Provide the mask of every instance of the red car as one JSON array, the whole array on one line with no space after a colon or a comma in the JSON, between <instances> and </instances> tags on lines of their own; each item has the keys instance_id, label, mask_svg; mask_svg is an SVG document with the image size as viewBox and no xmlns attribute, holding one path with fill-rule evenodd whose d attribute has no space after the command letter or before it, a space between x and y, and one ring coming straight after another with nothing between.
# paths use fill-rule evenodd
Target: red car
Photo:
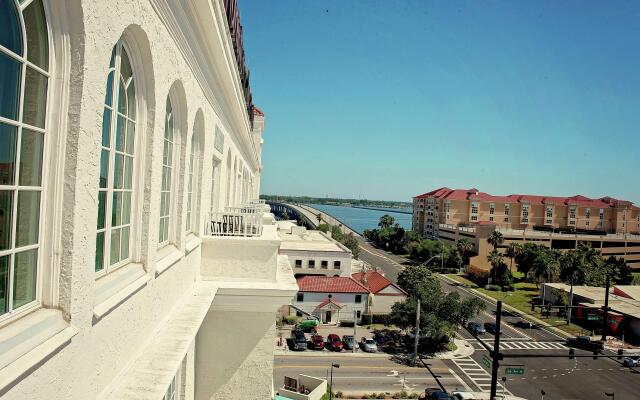
<instances>
[{"instance_id":1,"label":"red car","mask_svg":"<svg viewBox=\"0 0 640 400\"><path fill-rule=\"evenodd\" d=\"M314 349L321 350L324 348L324 340L323 336L316 334L315 334L310 337L310 348Z\"/></svg>"},{"instance_id":2,"label":"red car","mask_svg":"<svg viewBox=\"0 0 640 400\"><path fill-rule=\"evenodd\" d=\"M329 350L336 351L342 351L344 346L340 338L337 334L329 334L327 338L326 348Z\"/></svg>"}]
</instances>

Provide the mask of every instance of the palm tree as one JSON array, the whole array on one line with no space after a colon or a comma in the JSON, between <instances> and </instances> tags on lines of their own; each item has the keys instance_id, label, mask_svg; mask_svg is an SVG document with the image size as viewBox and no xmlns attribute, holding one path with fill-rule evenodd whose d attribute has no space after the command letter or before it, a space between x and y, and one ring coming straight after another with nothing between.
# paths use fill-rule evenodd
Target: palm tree
<instances>
[{"instance_id":1,"label":"palm tree","mask_svg":"<svg viewBox=\"0 0 640 400\"><path fill-rule=\"evenodd\" d=\"M316 218L317 218L319 225L322 221L322 215L321 213L317 213Z\"/></svg>"},{"instance_id":2,"label":"palm tree","mask_svg":"<svg viewBox=\"0 0 640 400\"><path fill-rule=\"evenodd\" d=\"M497 250L498 246L502 244L504 242L504 238L502 234L502 233L497 230L494 230L490 235L487 240L489 244L491 244L494 248L494 250Z\"/></svg>"},{"instance_id":3,"label":"palm tree","mask_svg":"<svg viewBox=\"0 0 640 400\"><path fill-rule=\"evenodd\" d=\"M505 252L505 254L510 260L510 271L512 274L513 261L516 256L521 253L521 248L520 244L511 242L512 243L509 243L507 248Z\"/></svg>"},{"instance_id":4,"label":"palm tree","mask_svg":"<svg viewBox=\"0 0 640 400\"><path fill-rule=\"evenodd\" d=\"M395 220L392 216L386 214L381 217L379 221L378 226L383 229L391 227L394 224Z\"/></svg>"},{"instance_id":5,"label":"palm tree","mask_svg":"<svg viewBox=\"0 0 640 400\"><path fill-rule=\"evenodd\" d=\"M495 283L496 279L496 272L498 268L503 262L503 255L499 252L497 250L493 250L488 254L487 259L492 266L493 268L493 280Z\"/></svg>"},{"instance_id":6,"label":"palm tree","mask_svg":"<svg viewBox=\"0 0 640 400\"><path fill-rule=\"evenodd\" d=\"M573 301L573 290L574 284L579 284L584 283L586 276L586 270L588 267L585 262L585 261L577 251L568 251L560 256L560 278L565 282L569 282L570 286L569 303L569 307L567 319L567 323L569 324L571 320Z\"/></svg>"},{"instance_id":7,"label":"palm tree","mask_svg":"<svg viewBox=\"0 0 640 400\"><path fill-rule=\"evenodd\" d=\"M467 257L471 252L473 248L472 244L468 239L464 238L459 240L456 244L458 250L465 260L466 262Z\"/></svg>"}]
</instances>

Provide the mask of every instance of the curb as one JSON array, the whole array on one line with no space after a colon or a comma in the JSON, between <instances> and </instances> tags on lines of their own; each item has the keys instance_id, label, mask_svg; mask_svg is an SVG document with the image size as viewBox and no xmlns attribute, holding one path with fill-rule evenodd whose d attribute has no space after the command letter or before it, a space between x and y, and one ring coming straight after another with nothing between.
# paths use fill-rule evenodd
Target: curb
<instances>
[{"instance_id":1,"label":"curb","mask_svg":"<svg viewBox=\"0 0 640 400\"><path fill-rule=\"evenodd\" d=\"M555 334L564 338L569 338L574 336L564 331L552 326L546 322L522 312L514 307L503 302L503 308L514 314L515 314L524 319L539 325L545 329L551 331ZM446 276L443 273L438 275L450 282L459 285L463 285L467 289L471 291L476 295L482 298L495 304L497 303L497 300L464 284Z\"/></svg>"}]
</instances>

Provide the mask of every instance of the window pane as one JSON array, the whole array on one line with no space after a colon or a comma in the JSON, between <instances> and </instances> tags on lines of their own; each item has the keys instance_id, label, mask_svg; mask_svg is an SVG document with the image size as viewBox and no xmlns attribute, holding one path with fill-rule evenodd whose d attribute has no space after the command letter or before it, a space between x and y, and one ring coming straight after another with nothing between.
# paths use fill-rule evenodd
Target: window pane
<instances>
[{"instance_id":1,"label":"window pane","mask_svg":"<svg viewBox=\"0 0 640 400\"><path fill-rule=\"evenodd\" d=\"M0 191L0 250L5 250L11 248L11 230L13 206L13 191Z\"/></svg>"},{"instance_id":2,"label":"window pane","mask_svg":"<svg viewBox=\"0 0 640 400\"><path fill-rule=\"evenodd\" d=\"M17 120L18 116L18 104L20 88L21 74L20 63L4 54L0 52L0 76L2 79L0 82L0 116L13 120ZM8 1L6 0L0 0L1 1Z\"/></svg>"},{"instance_id":3,"label":"window pane","mask_svg":"<svg viewBox=\"0 0 640 400\"><path fill-rule=\"evenodd\" d=\"M23 104L23 121L28 124L42 128L46 127L45 126L46 98L47 88L47 79L44 75L27 66L26 70L24 99Z\"/></svg>"},{"instance_id":4,"label":"window pane","mask_svg":"<svg viewBox=\"0 0 640 400\"><path fill-rule=\"evenodd\" d=\"M15 167L17 140L17 128L0 122L0 185L11 185L14 183ZM0 96L2 96L1 91L0 92Z\"/></svg>"},{"instance_id":5,"label":"window pane","mask_svg":"<svg viewBox=\"0 0 640 400\"><path fill-rule=\"evenodd\" d=\"M106 150L102 150L101 154L100 169L100 180L99 184L100 188L107 188L108 176L109 153L110 152Z\"/></svg>"},{"instance_id":6,"label":"window pane","mask_svg":"<svg viewBox=\"0 0 640 400\"><path fill-rule=\"evenodd\" d=\"M169 233L168 235L169 227L169 218L165 219L164 228L164 236L165 240L168 240L169 238Z\"/></svg>"},{"instance_id":7,"label":"window pane","mask_svg":"<svg viewBox=\"0 0 640 400\"><path fill-rule=\"evenodd\" d=\"M16 224L16 247L20 247L38 243L39 225L40 192L30 191L20 191L18 194L18 202Z\"/></svg>"},{"instance_id":8,"label":"window pane","mask_svg":"<svg viewBox=\"0 0 640 400\"><path fill-rule=\"evenodd\" d=\"M22 133L20 157L20 164L19 181L21 186L41 186L42 166L42 162L44 135L39 132L32 131L28 129L23 129Z\"/></svg>"},{"instance_id":9,"label":"window pane","mask_svg":"<svg viewBox=\"0 0 640 400\"><path fill-rule=\"evenodd\" d=\"M114 46L111 54L109 66L110 68L114 68L115 66L115 60L116 46Z\"/></svg>"},{"instance_id":10,"label":"window pane","mask_svg":"<svg viewBox=\"0 0 640 400\"><path fill-rule=\"evenodd\" d=\"M166 166L163 166L162 179L162 185L161 190L165 191L169 191L170 179L170 168Z\"/></svg>"},{"instance_id":11,"label":"window pane","mask_svg":"<svg viewBox=\"0 0 640 400\"><path fill-rule=\"evenodd\" d=\"M128 55L123 46L121 49L121 70L120 72L122 77L124 78L125 82L129 80L132 76L133 75Z\"/></svg>"},{"instance_id":12,"label":"window pane","mask_svg":"<svg viewBox=\"0 0 640 400\"><path fill-rule=\"evenodd\" d=\"M113 187L116 189L121 189L123 186L123 175L124 171L123 170L124 156L120 154L115 154L115 160L113 176Z\"/></svg>"},{"instance_id":13,"label":"window pane","mask_svg":"<svg viewBox=\"0 0 640 400\"><path fill-rule=\"evenodd\" d=\"M124 148L126 123L126 119L118 114L116 129L116 141L116 149L119 151L124 152Z\"/></svg>"},{"instance_id":14,"label":"window pane","mask_svg":"<svg viewBox=\"0 0 640 400\"><path fill-rule=\"evenodd\" d=\"M105 107L104 110L103 114L102 133L102 146L106 147L110 147L110 138L111 110Z\"/></svg>"},{"instance_id":15,"label":"window pane","mask_svg":"<svg viewBox=\"0 0 640 400\"><path fill-rule=\"evenodd\" d=\"M35 0L24 10L23 15L25 24L27 39L27 59L44 70L48 70L48 45L46 21L42 4L40 0Z\"/></svg>"},{"instance_id":16,"label":"window pane","mask_svg":"<svg viewBox=\"0 0 640 400\"><path fill-rule=\"evenodd\" d=\"M104 191L100 191L98 197L98 214L97 229L104 229L105 225L106 205L106 194L108 194Z\"/></svg>"},{"instance_id":17,"label":"window pane","mask_svg":"<svg viewBox=\"0 0 640 400\"><path fill-rule=\"evenodd\" d=\"M120 229L114 229L111 233L111 238L110 261L110 265L116 264L120 259Z\"/></svg>"},{"instance_id":18,"label":"window pane","mask_svg":"<svg viewBox=\"0 0 640 400\"><path fill-rule=\"evenodd\" d=\"M96 245L95 268L95 272L101 271L104 267L104 239L105 235L104 232L98 232L96 238Z\"/></svg>"},{"instance_id":19,"label":"window pane","mask_svg":"<svg viewBox=\"0 0 640 400\"><path fill-rule=\"evenodd\" d=\"M113 227L122 225L122 217L121 219L122 213L122 192L114 192L112 199L112 219L111 223Z\"/></svg>"},{"instance_id":20,"label":"window pane","mask_svg":"<svg viewBox=\"0 0 640 400\"><path fill-rule=\"evenodd\" d=\"M15 53L22 55L22 40L20 22L17 9L13 0L0 0L0 21L0 27L3 27L0 31L0 44ZM0 76L4 76L1 73Z\"/></svg>"},{"instance_id":21,"label":"window pane","mask_svg":"<svg viewBox=\"0 0 640 400\"><path fill-rule=\"evenodd\" d=\"M13 310L31 302L35 300L36 296L37 250L38 249L34 249L15 254L14 276L13 287Z\"/></svg>"},{"instance_id":22,"label":"window pane","mask_svg":"<svg viewBox=\"0 0 640 400\"><path fill-rule=\"evenodd\" d=\"M126 165L125 164L124 179L124 188L127 189L131 189L132 187L133 165L133 157L127 156L125 157L124 157Z\"/></svg>"},{"instance_id":23,"label":"window pane","mask_svg":"<svg viewBox=\"0 0 640 400\"><path fill-rule=\"evenodd\" d=\"M127 103L126 92L124 84L120 78L119 82L118 105L118 112L124 115L127 115Z\"/></svg>"},{"instance_id":24,"label":"window pane","mask_svg":"<svg viewBox=\"0 0 640 400\"><path fill-rule=\"evenodd\" d=\"M8 287L10 255L0 257L0 316L8 311Z\"/></svg>"},{"instance_id":25,"label":"window pane","mask_svg":"<svg viewBox=\"0 0 640 400\"><path fill-rule=\"evenodd\" d=\"M131 79L131 80L128 87L127 87L128 111L128 115L131 119L135 120L136 116L136 104L135 89L135 85L133 79Z\"/></svg>"},{"instance_id":26,"label":"window pane","mask_svg":"<svg viewBox=\"0 0 640 400\"><path fill-rule=\"evenodd\" d=\"M132 121L127 121L127 126L128 126L127 130L126 145L126 153L130 154L134 154L135 129L135 125Z\"/></svg>"},{"instance_id":27,"label":"window pane","mask_svg":"<svg viewBox=\"0 0 640 400\"><path fill-rule=\"evenodd\" d=\"M108 75L106 88L105 99L105 104L112 107L113 105L113 87L114 73L112 70Z\"/></svg>"},{"instance_id":28,"label":"window pane","mask_svg":"<svg viewBox=\"0 0 640 400\"><path fill-rule=\"evenodd\" d=\"M164 235L164 228L166 221L165 217L160 219L159 230L159 238L158 236L159 243L165 242L166 238Z\"/></svg>"},{"instance_id":29,"label":"window pane","mask_svg":"<svg viewBox=\"0 0 640 400\"><path fill-rule=\"evenodd\" d=\"M125 225L130 223L131 205L131 193L129 192L122 192L121 195L122 212L121 216L122 224Z\"/></svg>"},{"instance_id":30,"label":"window pane","mask_svg":"<svg viewBox=\"0 0 640 400\"><path fill-rule=\"evenodd\" d=\"M124 227L121 231L121 258L119 259L123 260L129 258L129 234L130 228L128 227Z\"/></svg>"}]
</instances>

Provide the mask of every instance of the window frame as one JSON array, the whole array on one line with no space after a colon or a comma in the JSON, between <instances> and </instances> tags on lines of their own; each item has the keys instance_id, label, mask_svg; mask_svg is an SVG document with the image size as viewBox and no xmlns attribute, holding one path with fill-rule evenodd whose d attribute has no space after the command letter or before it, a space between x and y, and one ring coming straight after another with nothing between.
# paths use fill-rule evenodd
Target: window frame
<instances>
[{"instance_id":1,"label":"window frame","mask_svg":"<svg viewBox=\"0 0 640 400\"><path fill-rule=\"evenodd\" d=\"M354 301L354 303L359 304L363 303L362 302L362 294L355 294Z\"/></svg>"},{"instance_id":2,"label":"window frame","mask_svg":"<svg viewBox=\"0 0 640 400\"><path fill-rule=\"evenodd\" d=\"M138 153L142 145L142 132L144 128L145 117L141 103L141 92L140 75L136 67L135 54L132 48L127 41L126 37L122 36L111 49L115 49L113 70L114 76L112 91L112 99L110 125L110 144L105 206L105 227L98 230L96 222L96 236L100 230L104 233L103 266L102 270L96 272L94 262L94 273L96 279L110 274L121 268L134 262L138 256L139 246L134 245L139 241L133 239L138 237L142 228L141 223L139 202L140 198L144 197L140 183L141 178L139 173L144 162L144 155ZM129 246L128 257L110 266L111 254L111 231L113 227L111 223L112 204L114 191L113 178L115 159L115 136L117 127L119 91L119 83L121 67L121 60L122 48L126 53L128 58L135 87L135 114L134 127L135 135L133 143L133 160L132 164L133 172L131 178L131 194L129 224ZM113 68L108 67L107 80ZM102 144L100 144L100 157L103 150ZM103 112L107 105L103 103ZM98 193L102 190L99 186ZM122 228L124 224L117 227ZM120 47L120 52L116 50ZM127 114L126 119L130 119ZM123 183L125 178L123 173Z\"/></svg>"},{"instance_id":3,"label":"window frame","mask_svg":"<svg viewBox=\"0 0 640 400\"><path fill-rule=\"evenodd\" d=\"M338 270L341 269L341 261L339 260L335 260L334 263L333 268L334 270Z\"/></svg>"},{"instance_id":4,"label":"window frame","mask_svg":"<svg viewBox=\"0 0 640 400\"><path fill-rule=\"evenodd\" d=\"M167 235L164 241L160 241L160 237L158 237L158 244L157 248L160 249L170 244L177 245L176 220L177 216L176 207L176 194L178 191L177 181L175 172L179 169L179 148L181 136L176 124L176 109L171 97L171 92L167 96L167 104L171 106L172 130L172 138L171 161L169 166L170 170L170 183L168 191L164 191L161 184L164 180L164 166L165 168L164 160L165 156L164 151L164 145L166 141L167 111L165 108L165 127L163 131L163 136L162 141L163 147L160 196L160 212L158 220L158 231L161 227L160 221L164 218L168 219L169 223ZM168 214L165 216L162 215L162 196L163 192L168 192L169 196Z\"/></svg>"},{"instance_id":5,"label":"window frame","mask_svg":"<svg viewBox=\"0 0 640 400\"><path fill-rule=\"evenodd\" d=\"M298 292L296 295L296 302L304 302L304 293L302 292Z\"/></svg>"},{"instance_id":6,"label":"window frame","mask_svg":"<svg viewBox=\"0 0 640 400\"><path fill-rule=\"evenodd\" d=\"M53 275L57 272L52 255L53 248L52 239L44 244L45 233L49 238L57 222L48 218L57 214L55 207L57 187L48 188L57 178L52 175L59 167L58 161L51 154L54 150L52 146L59 139L52 128L57 125L51 120L52 97L51 92L58 86L55 81L56 72L53 60L54 49L53 38L50 21L49 9L46 2L41 2L44 17L47 51L46 70L28 60L28 40L24 12L35 1L24 1L10 0L16 8L22 45L22 56L0 45L0 53L20 64L20 78L16 120L0 116L0 122L16 128L15 168L13 172L15 180L13 185L3 185L1 190L12 191L11 248L0 251L1 256L10 256L6 291L8 300L6 313L0 314L0 327L41 307L45 302L56 304L58 299L52 298L58 287L57 280ZM42 153L40 163L40 186L20 185L20 157L22 142L22 133L25 128L42 135ZM38 219L37 227L38 231L36 243L19 247L15 246L16 242L18 199L19 194L26 192L39 192ZM28 66L46 78L46 94L44 100L44 127L42 128L24 122L24 108L26 73ZM18 307L13 309L15 255L36 249L36 260L34 286L34 299ZM52 267L46 270L42 267L43 263ZM44 224L45 219L50 223Z\"/></svg>"}]
</instances>

